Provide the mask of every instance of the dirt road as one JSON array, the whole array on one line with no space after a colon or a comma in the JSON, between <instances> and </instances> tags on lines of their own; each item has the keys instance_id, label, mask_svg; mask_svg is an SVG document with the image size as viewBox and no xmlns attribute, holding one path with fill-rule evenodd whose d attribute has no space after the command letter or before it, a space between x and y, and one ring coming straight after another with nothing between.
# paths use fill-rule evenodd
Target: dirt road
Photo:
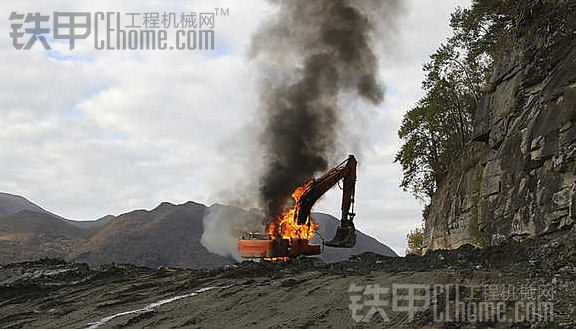
<instances>
[{"instance_id":1,"label":"dirt road","mask_svg":"<svg viewBox=\"0 0 576 331\"><path fill-rule=\"evenodd\" d=\"M199 271L163 268L155 270L126 265L107 266L93 269L84 264L69 264L55 259L8 265L0 268L0 327L5 328L222 328L268 328L431 327L504 327L509 326L572 327L576 325L574 314L576 276L573 242L564 238L514 243L481 251L467 246L459 251L440 251L420 257L393 258L367 254L337 264L325 264L312 259L302 259L285 266L278 266L247 262L212 271ZM394 305L395 288L408 285L415 285L430 296L430 305L420 312L423 302L413 302L411 313ZM537 288L538 298L512 297L488 298L489 292L497 285L500 292L507 285L520 294L522 289ZM477 304L490 301L503 302L505 309L501 316L490 307L471 313L470 302ZM451 302L458 294L465 305L465 318L457 321L452 314L456 308ZM538 304L550 302L553 312L526 308L526 304L533 301ZM354 295L360 295L359 303L365 306L354 313L351 308ZM361 321L369 312L371 300L379 299L372 317ZM380 286L380 294L374 298L374 288L366 286ZM465 290L476 289L472 298ZM518 302L523 303L522 309L517 308ZM441 288L445 292L433 292Z\"/></svg>"}]
</instances>

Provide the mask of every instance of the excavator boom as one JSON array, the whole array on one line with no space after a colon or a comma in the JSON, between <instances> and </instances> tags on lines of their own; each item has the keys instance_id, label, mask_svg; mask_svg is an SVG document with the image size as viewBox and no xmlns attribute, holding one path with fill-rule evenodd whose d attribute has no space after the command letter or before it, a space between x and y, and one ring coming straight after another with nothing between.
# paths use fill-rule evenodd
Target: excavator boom
<instances>
[{"instance_id":1,"label":"excavator boom","mask_svg":"<svg viewBox=\"0 0 576 331\"><path fill-rule=\"evenodd\" d=\"M315 180L301 196L296 206L295 221L300 224L304 224L308 221L313 205L329 190L341 180L343 181L343 191L341 209L341 223L337 230L335 238L324 244L334 247L353 247L355 244L356 236L353 221L355 214L353 211L356 176L357 161L353 155L349 155L347 159L337 166L328 171L327 173Z\"/></svg>"}]
</instances>

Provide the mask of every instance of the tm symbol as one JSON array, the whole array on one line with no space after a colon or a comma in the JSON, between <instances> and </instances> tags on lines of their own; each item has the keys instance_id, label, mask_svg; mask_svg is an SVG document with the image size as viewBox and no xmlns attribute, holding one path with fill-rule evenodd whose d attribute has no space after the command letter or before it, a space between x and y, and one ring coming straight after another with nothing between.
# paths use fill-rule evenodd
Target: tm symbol
<instances>
[{"instance_id":1,"label":"tm symbol","mask_svg":"<svg viewBox=\"0 0 576 331\"><path fill-rule=\"evenodd\" d=\"M229 8L215 8L215 16L229 16Z\"/></svg>"}]
</instances>

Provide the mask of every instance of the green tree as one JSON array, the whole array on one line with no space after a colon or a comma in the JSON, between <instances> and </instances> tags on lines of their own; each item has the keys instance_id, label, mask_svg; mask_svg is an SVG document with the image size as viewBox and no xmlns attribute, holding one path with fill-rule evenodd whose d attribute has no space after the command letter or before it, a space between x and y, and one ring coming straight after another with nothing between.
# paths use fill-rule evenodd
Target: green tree
<instances>
[{"instance_id":1,"label":"green tree","mask_svg":"<svg viewBox=\"0 0 576 331\"><path fill-rule=\"evenodd\" d=\"M422 227L417 227L410 231L407 235L407 245L406 254L417 255L423 255L424 251L424 231Z\"/></svg>"},{"instance_id":2,"label":"green tree","mask_svg":"<svg viewBox=\"0 0 576 331\"><path fill-rule=\"evenodd\" d=\"M425 95L405 115L398 135L403 140L403 144L395 159L403 167L403 176L400 187L412 193L418 198L424 200L431 198L438 186L454 166L455 162L472 139L474 118L484 86L488 84L493 68L493 63L499 43L505 42L512 26L509 11L511 4L507 1L497 1L475 0L469 9L457 8L451 16L450 24L454 34L430 56L430 61L422 66L426 76L422 84Z\"/></svg>"}]
</instances>

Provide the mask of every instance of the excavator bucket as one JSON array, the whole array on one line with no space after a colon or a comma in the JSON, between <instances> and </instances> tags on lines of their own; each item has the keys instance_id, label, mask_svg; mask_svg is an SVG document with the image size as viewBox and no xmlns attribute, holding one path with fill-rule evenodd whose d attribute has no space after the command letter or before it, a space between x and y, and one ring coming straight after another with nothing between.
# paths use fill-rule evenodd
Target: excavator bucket
<instances>
[{"instance_id":1,"label":"excavator bucket","mask_svg":"<svg viewBox=\"0 0 576 331\"><path fill-rule=\"evenodd\" d=\"M354 226L338 226L335 237L331 241L325 242L325 246L344 248L350 248L355 246L356 240L356 235Z\"/></svg>"}]
</instances>

